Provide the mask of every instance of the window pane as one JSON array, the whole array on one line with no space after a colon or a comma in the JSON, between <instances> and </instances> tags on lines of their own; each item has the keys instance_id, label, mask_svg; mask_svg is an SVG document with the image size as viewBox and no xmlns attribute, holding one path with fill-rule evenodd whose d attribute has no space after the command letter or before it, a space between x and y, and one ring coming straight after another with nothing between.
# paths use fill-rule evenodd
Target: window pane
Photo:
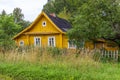
<instances>
[{"instance_id":1,"label":"window pane","mask_svg":"<svg viewBox=\"0 0 120 80\"><path fill-rule=\"evenodd\" d=\"M20 41L19 44L20 46L24 46L24 41Z\"/></svg>"},{"instance_id":2,"label":"window pane","mask_svg":"<svg viewBox=\"0 0 120 80\"><path fill-rule=\"evenodd\" d=\"M49 46L51 46L51 41L49 41Z\"/></svg>"},{"instance_id":3,"label":"window pane","mask_svg":"<svg viewBox=\"0 0 120 80\"><path fill-rule=\"evenodd\" d=\"M40 44L40 38L35 38L35 46L39 46Z\"/></svg>"},{"instance_id":4,"label":"window pane","mask_svg":"<svg viewBox=\"0 0 120 80\"><path fill-rule=\"evenodd\" d=\"M54 47L55 45L55 41L53 37L51 37L48 39L49 41L48 45Z\"/></svg>"}]
</instances>

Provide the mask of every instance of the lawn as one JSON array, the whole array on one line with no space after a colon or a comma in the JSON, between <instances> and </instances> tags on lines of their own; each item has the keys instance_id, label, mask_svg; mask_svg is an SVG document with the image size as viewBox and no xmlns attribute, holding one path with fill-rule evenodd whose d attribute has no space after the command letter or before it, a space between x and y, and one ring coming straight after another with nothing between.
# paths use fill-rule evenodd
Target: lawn
<instances>
[{"instance_id":1,"label":"lawn","mask_svg":"<svg viewBox=\"0 0 120 80\"><path fill-rule=\"evenodd\" d=\"M119 80L120 78L120 67L119 69L120 65L120 64L114 63L116 64L100 63L94 64L88 63L90 62L84 64L84 63L80 65L75 65L77 64L73 65L68 63L68 64L61 63L57 63L41 64L36 64L20 63L11 63L1 62L0 69L0 74L9 76L10 77L14 79L15 80Z\"/></svg>"}]
</instances>

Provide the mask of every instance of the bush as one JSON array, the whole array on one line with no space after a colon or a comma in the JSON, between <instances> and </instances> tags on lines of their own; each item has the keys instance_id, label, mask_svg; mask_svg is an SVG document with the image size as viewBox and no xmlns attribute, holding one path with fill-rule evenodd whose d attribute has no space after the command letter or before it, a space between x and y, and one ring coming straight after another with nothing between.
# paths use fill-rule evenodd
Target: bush
<instances>
[{"instance_id":1,"label":"bush","mask_svg":"<svg viewBox=\"0 0 120 80\"><path fill-rule=\"evenodd\" d=\"M62 55L62 50L56 47L48 47L47 49L47 53L53 56L57 56Z\"/></svg>"}]
</instances>

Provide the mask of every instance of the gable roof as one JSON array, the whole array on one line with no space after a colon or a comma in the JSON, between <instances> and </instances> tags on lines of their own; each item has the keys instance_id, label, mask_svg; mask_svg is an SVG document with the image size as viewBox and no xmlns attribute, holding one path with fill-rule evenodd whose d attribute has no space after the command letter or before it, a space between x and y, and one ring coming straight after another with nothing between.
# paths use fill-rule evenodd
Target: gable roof
<instances>
[{"instance_id":1,"label":"gable roof","mask_svg":"<svg viewBox=\"0 0 120 80\"><path fill-rule=\"evenodd\" d=\"M43 12L39 15L38 16L31 25L26 28L15 36L12 38L14 39L21 35L23 33L30 29L37 23L38 23L38 22L40 19L43 14L49 21L50 21L52 25L54 25L56 29L62 33L65 33L68 29L72 28L71 27L70 23L63 19L58 17L54 17L50 15L47 15L47 14Z\"/></svg>"},{"instance_id":2,"label":"gable roof","mask_svg":"<svg viewBox=\"0 0 120 80\"><path fill-rule=\"evenodd\" d=\"M60 29L64 32L65 32L69 29L73 27L71 25L67 20L57 17L56 15L56 17L49 15L48 16Z\"/></svg>"}]
</instances>

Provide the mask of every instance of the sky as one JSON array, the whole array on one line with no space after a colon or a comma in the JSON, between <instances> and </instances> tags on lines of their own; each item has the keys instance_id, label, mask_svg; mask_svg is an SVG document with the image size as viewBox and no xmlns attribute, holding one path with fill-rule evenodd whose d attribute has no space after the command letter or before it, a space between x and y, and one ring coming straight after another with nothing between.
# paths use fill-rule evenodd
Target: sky
<instances>
[{"instance_id":1,"label":"sky","mask_svg":"<svg viewBox=\"0 0 120 80\"><path fill-rule=\"evenodd\" d=\"M24 14L24 19L30 21L34 21L36 17L40 14L43 8L43 4L44 6L47 2L47 0L0 0L0 12L2 12L3 8L5 10L7 14L12 13L14 9L14 8L18 7L18 8L22 9L22 13Z\"/></svg>"}]
</instances>

